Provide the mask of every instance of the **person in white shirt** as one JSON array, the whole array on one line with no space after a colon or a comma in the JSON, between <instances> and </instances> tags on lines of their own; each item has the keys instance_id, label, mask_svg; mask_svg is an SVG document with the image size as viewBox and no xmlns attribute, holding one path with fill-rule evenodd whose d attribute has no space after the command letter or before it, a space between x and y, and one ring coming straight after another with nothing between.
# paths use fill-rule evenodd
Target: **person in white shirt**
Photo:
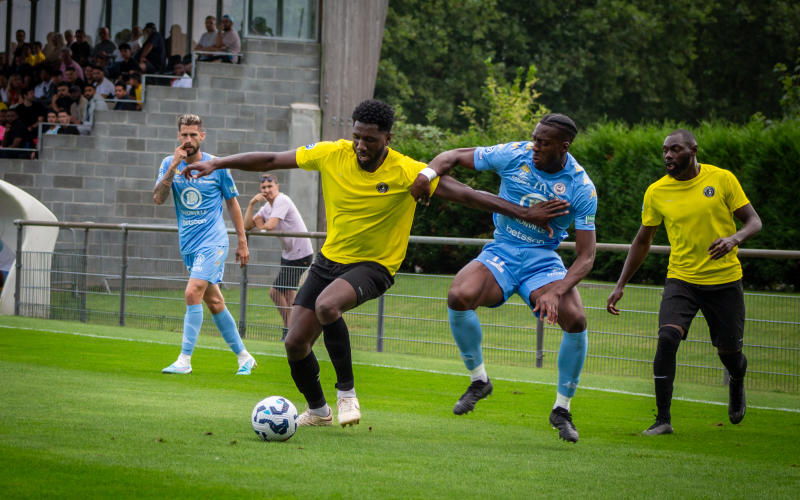
<instances>
[{"instance_id":1,"label":"person in white shirt","mask_svg":"<svg viewBox=\"0 0 800 500\"><path fill-rule=\"evenodd\" d=\"M261 177L260 193L254 196L249 203L244 218L245 229L249 230L257 226L260 230L290 232L308 232L303 219L290 197L280 192L277 176L272 172ZM284 325L282 336L282 341L286 336L292 307L301 275L310 266L313 259L313 250L309 238L297 237L280 237L282 251L279 271L270 291L270 297L278 308ZM254 208L259 203L265 203L263 207L253 216Z\"/></svg>"}]
</instances>

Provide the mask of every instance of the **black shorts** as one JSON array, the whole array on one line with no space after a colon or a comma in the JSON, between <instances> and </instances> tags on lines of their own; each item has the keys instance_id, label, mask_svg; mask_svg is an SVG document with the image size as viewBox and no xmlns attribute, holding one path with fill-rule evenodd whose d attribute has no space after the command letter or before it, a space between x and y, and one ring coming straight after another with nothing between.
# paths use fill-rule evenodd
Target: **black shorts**
<instances>
[{"instance_id":1,"label":"black shorts","mask_svg":"<svg viewBox=\"0 0 800 500\"><path fill-rule=\"evenodd\" d=\"M299 290L293 303L315 311L315 304L318 297L326 287L336 279L340 278L348 282L357 293L357 305L380 296L394 284L394 279L385 267L375 262L368 261L349 264L341 264L327 259L320 251L309 269L307 278Z\"/></svg>"},{"instance_id":2,"label":"black shorts","mask_svg":"<svg viewBox=\"0 0 800 500\"><path fill-rule=\"evenodd\" d=\"M273 288L289 290L296 289L301 276L312 262L313 254L300 259L292 260L281 258L280 263L281 267L277 276L272 286Z\"/></svg>"},{"instance_id":3,"label":"black shorts","mask_svg":"<svg viewBox=\"0 0 800 500\"><path fill-rule=\"evenodd\" d=\"M659 326L674 324L683 328L685 339L692 321L698 310L702 311L708 325L712 344L719 349L727 351L736 351L742 349L745 314L742 280L738 280L734 282L717 285L696 285L678 279L668 278L665 283L659 314Z\"/></svg>"}]
</instances>

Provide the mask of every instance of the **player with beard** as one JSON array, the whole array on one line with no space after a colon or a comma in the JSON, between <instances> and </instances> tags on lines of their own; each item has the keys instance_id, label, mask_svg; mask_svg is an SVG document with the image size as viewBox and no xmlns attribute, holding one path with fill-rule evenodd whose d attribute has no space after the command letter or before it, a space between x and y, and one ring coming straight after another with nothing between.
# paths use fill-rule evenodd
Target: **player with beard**
<instances>
[{"instance_id":1,"label":"player with beard","mask_svg":"<svg viewBox=\"0 0 800 500\"><path fill-rule=\"evenodd\" d=\"M558 382L556 399L549 417L551 427L558 429L560 438L573 443L580 439L570 412L570 402L575 394L588 348L586 315L576 286L592 269L595 252L595 217L597 198L593 183L579 163L568 151L578 129L572 119L565 115L553 113L543 116L532 133L532 141L509 143L486 147L462 148L443 152L432 160L429 167L441 176L457 165L481 171L493 171L501 178L499 196L517 205L534 204L548 210L553 219L547 225L531 225L500 214L494 214L494 240L484 246L480 254L457 273L448 292L448 313L451 330L471 379L470 385L454 406L453 411L458 416L472 411L478 401L493 393L493 385L486 372L481 348L482 329L475 310L479 307L498 307L516 293L528 304L534 314L560 326L563 331L558 356ZM556 250L574 221L577 258L567 270ZM416 196L418 186L423 199L427 180L421 175L412 190Z\"/></svg>"},{"instance_id":2,"label":"player with beard","mask_svg":"<svg viewBox=\"0 0 800 500\"><path fill-rule=\"evenodd\" d=\"M394 276L405 255L416 205L408 190L426 165L389 148L394 112L388 104L375 100L368 100L359 104L353 112L352 139L318 143L283 152L263 152L243 153L191 164L184 172L185 176L203 177L218 169L233 168L252 171L298 168L320 172L327 222L327 237L294 301L285 345L292 378L308 404L308 409L299 416L298 426L332 426L333 414L326 401L319 378L320 369L312 347L321 332L337 377L337 420L342 426L360 423L361 413L355 390L348 329L342 314L368 300L381 296L394 282ZM540 206L525 207L508 202L488 193L473 190L449 177L443 177L430 183L437 196L473 207L517 217L536 224L546 224L550 217Z\"/></svg>"},{"instance_id":3,"label":"player with beard","mask_svg":"<svg viewBox=\"0 0 800 500\"><path fill-rule=\"evenodd\" d=\"M743 296L741 265L736 255L738 245L761 230L761 220L746 196L734 174L729 171L696 161L698 143L690 131L679 129L671 133L663 143L662 152L667 175L650 185L645 193L642 211L642 224L631 246L616 286L607 300L607 311L615 316L621 314L616 305L623 295L623 289L644 261L659 225L664 222L671 247L668 269L659 312L658 342L653 367L657 412L655 423L642 433L648 435L672 434L670 409L676 368L676 355L680 342L686 338L692 321L698 310L702 312L708 324L712 344L717 348L719 358L730 374L728 414L731 422L737 425L744 417L746 408L744 380L748 361L742 352L745 311ZM737 232L733 216L744 223Z\"/></svg>"},{"instance_id":4,"label":"player with beard","mask_svg":"<svg viewBox=\"0 0 800 500\"><path fill-rule=\"evenodd\" d=\"M158 205L164 204L170 191L174 200L179 233L180 251L190 276L185 291L186 310L184 319L182 349L177 361L161 371L166 374L188 374L192 372L191 358L203 321L202 301L206 303L223 338L237 356L239 368L236 375L249 375L257 363L246 349L240 337L235 320L228 310L218 284L222 279L229 243L227 231L222 215L223 199L239 239L235 259L243 268L250 258L240 206L237 200L238 192L230 172L224 169L202 180L187 179L181 175L189 162L213 159L212 155L200 151L200 145L205 137L200 116L185 113L178 118L178 144L173 155L162 160L154 190L154 202Z\"/></svg>"}]
</instances>

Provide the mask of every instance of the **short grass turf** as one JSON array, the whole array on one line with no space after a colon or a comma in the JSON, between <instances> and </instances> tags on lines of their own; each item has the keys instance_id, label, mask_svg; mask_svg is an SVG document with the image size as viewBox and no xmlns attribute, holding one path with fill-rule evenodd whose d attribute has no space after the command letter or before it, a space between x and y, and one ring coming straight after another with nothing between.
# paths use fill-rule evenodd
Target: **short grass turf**
<instances>
[{"instance_id":1,"label":"short grass turf","mask_svg":"<svg viewBox=\"0 0 800 500\"><path fill-rule=\"evenodd\" d=\"M581 384L610 390L580 389L573 403L574 420L582 437L576 445L560 441L546 422L555 394L553 371L507 368L495 370L495 393L465 417L452 415L452 406L468 383L459 362L355 352L355 370L363 417L356 427L302 428L286 443L263 443L252 432L248 418L255 403L273 393L290 398L303 411L303 399L293 385L279 342L247 342L260 363L250 377L235 377L236 361L219 338L203 336L193 358L193 375L168 377L159 372L177 356L180 336L172 333L0 316L0 496L7 498L53 497L58 498L233 498L247 496L270 498L551 498L796 498L800 482L800 402L795 394L748 393L752 406L741 425L730 425L724 405L678 400L673 403L673 436L644 437L638 433L652 423L654 402L640 382L594 376ZM318 350L327 397L335 402L334 373L322 350ZM694 399L724 400L720 390L693 387L681 394Z\"/></svg>"}]
</instances>

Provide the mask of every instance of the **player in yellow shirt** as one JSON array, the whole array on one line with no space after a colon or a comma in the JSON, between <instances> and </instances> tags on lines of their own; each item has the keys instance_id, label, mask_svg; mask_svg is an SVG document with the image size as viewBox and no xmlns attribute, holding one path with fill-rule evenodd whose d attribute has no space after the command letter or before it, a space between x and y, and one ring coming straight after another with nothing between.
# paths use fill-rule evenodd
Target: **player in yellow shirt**
<instances>
[{"instance_id":1,"label":"player in yellow shirt","mask_svg":"<svg viewBox=\"0 0 800 500\"><path fill-rule=\"evenodd\" d=\"M352 114L353 128L352 140L318 143L279 153L266 152L244 153L191 164L183 175L205 176L217 169L232 168L253 171L298 168L320 172L327 222L327 237L294 301L285 347L293 381L307 400L308 409L299 416L298 426L332 426L333 414L326 401L319 379L320 368L312 348L320 333L324 333L324 342L337 376L337 420L342 426L356 424L361 419L360 406L355 391L348 330L342 314L366 301L381 296L394 282L394 276L406 253L416 203L409 189L420 174L428 177L437 196L474 207L523 219L542 226L558 214L551 204L541 203L526 208L506 201L492 194L473 190L449 177L434 178L436 174L424 164L388 148L395 114L390 106L378 100L367 100L358 105Z\"/></svg>"},{"instance_id":2,"label":"player in yellow shirt","mask_svg":"<svg viewBox=\"0 0 800 500\"><path fill-rule=\"evenodd\" d=\"M730 373L728 414L731 422L737 424L743 419L746 408L744 387L747 359L742 352L745 312L743 296L741 265L736 255L738 245L761 230L761 220L747 198L734 174L729 171L697 162L697 141L690 131L678 129L665 138L662 150L667 174L646 189L642 211L642 224L631 246L618 281L607 302L607 312L619 315L616 305L623 295L623 289L645 259L659 225L664 222L671 247L667 276L660 305L658 340L653 369L657 409L656 422L642 434L655 435L672 433L670 409L676 366L676 353L681 340L685 339L694 316L701 309L708 324L712 343L717 349L720 360ZM733 216L744 223L737 232Z\"/></svg>"}]
</instances>

